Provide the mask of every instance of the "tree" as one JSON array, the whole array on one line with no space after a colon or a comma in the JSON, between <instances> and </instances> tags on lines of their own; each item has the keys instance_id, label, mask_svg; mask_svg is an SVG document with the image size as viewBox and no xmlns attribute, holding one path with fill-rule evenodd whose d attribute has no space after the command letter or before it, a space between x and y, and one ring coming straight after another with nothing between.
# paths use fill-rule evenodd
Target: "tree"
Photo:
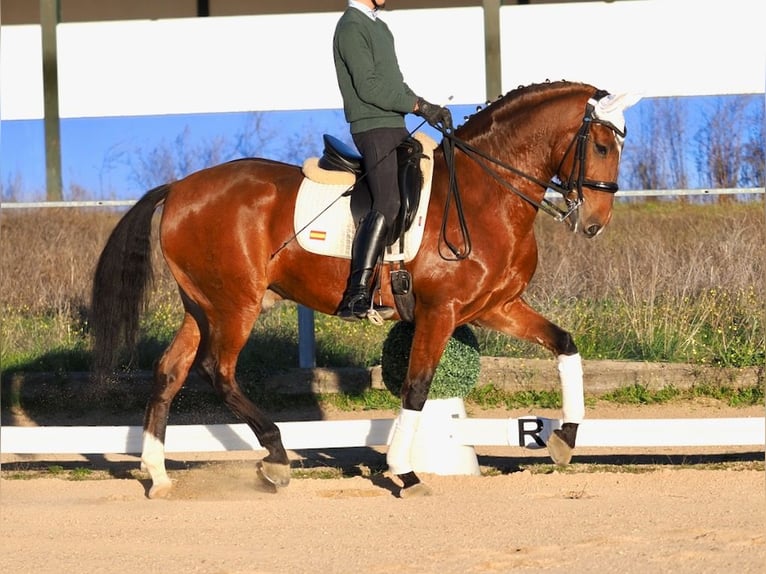
<instances>
[{"instance_id":1,"label":"tree","mask_svg":"<svg viewBox=\"0 0 766 574\"><path fill-rule=\"evenodd\" d=\"M719 101L696 134L697 148L696 162L702 185L713 188L732 188L763 184L763 107L755 100L756 96L743 96ZM721 196L721 201L730 201L731 197Z\"/></svg>"},{"instance_id":2,"label":"tree","mask_svg":"<svg viewBox=\"0 0 766 574\"><path fill-rule=\"evenodd\" d=\"M138 148L131 157L127 160L130 168L130 179L144 189L149 189L161 184L171 182L201 169L226 161L231 155L230 147L221 135L195 145L192 141L192 130L187 126L170 144L164 140L157 146L147 151Z\"/></svg>"},{"instance_id":3,"label":"tree","mask_svg":"<svg viewBox=\"0 0 766 574\"><path fill-rule=\"evenodd\" d=\"M745 144L745 148L743 156L744 165L742 173L742 185L750 187L764 187L766 180L765 174L766 160L764 133L764 107L756 105L748 141Z\"/></svg>"},{"instance_id":4,"label":"tree","mask_svg":"<svg viewBox=\"0 0 766 574\"><path fill-rule=\"evenodd\" d=\"M629 134L630 141L623 167L624 173L622 178L630 188L644 190L685 188L689 185L684 153L687 119L685 109L677 99L662 98L649 102L642 111L641 118L636 130Z\"/></svg>"}]
</instances>

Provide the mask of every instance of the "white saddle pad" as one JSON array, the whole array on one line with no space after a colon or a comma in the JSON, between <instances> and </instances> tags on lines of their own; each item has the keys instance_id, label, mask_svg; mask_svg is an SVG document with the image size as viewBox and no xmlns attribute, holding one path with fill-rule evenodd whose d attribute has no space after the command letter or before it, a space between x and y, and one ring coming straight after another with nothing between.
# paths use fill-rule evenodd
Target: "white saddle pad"
<instances>
[{"instance_id":1,"label":"white saddle pad","mask_svg":"<svg viewBox=\"0 0 766 574\"><path fill-rule=\"evenodd\" d=\"M294 226L299 245L306 250L316 254L350 259L355 228L350 205L350 196L342 196L354 182L353 174L330 173L328 177L338 183L319 183L305 176L296 199L294 218ZM436 142L426 134L418 133L414 136L422 144L425 157L421 161L421 168L424 182L417 211L412 224L404 237L404 253L400 254L396 243L383 256L386 261L409 261L415 257L422 241L431 189L433 166L433 151L436 147ZM304 173L317 173L317 158L310 158L304 165Z\"/></svg>"}]
</instances>

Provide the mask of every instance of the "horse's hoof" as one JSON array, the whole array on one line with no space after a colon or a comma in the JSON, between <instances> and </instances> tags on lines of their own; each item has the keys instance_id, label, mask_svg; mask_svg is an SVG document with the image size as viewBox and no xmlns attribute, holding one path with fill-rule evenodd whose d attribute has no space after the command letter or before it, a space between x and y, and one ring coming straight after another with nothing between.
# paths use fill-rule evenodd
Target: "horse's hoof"
<instances>
[{"instance_id":1,"label":"horse's hoof","mask_svg":"<svg viewBox=\"0 0 766 574\"><path fill-rule=\"evenodd\" d=\"M400 498L412 498L423 497L432 495L432 489L425 484L419 481L418 483L400 490Z\"/></svg>"},{"instance_id":2,"label":"horse's hoof","mask_svg":"<svg viewBox=\"0 0 766 574\"><path fill-rule=\"evenodd\" d=\"M573 448L568 445L559 435L557 430L550 435L547 444L547 446L550 456L555 464L561 466L565 466L569 464L571 460L573 452Z\"/></svg>"},{"instance_id":3,"label":"horse's hoof","mask_svg":"<svg viewBox=\"0 0 766 574\"><path fill-rule=\"evenodd\" d=\"M170 480L158 482L153 484L148 493L148 499L159 499L166 498L170 493L172 489L172 482Z\"/></svg>"},{"instance_id":4,"label":"horse's hoof","mask_svg":"<svg viewBox=\"0 0 766 574\"><path fill-rule=\"evenodd\" d=\"M281 464L264 461L260 461L257 465L257 472L261 479L269 485L275 488L280 488L288 486L291 477L289 464Z\"/></svg>"}]
</instances>

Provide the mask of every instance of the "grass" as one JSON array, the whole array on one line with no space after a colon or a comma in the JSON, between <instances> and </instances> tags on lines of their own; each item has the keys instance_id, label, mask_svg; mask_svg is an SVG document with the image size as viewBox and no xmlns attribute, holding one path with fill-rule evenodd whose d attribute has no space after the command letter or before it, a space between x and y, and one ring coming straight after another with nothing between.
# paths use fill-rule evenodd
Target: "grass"
<instances>
[{"instance_id":1,"label":"grass","mask_svg":"<svg viewBox=\"0 0 766 574\"><path fill-rule=\"evenodd\" d=\"M762 302L753 287L746 292L717 297L711 292L700 293L692 302L657 298L651 303L575 300L564 302L552 301L550 312L541 311L560 325L568 325L584 358L662 362L673 362L730 367L758 366L764 363L764 331ZM87 371L89 367L89 342L86 319L66 315L6 308L0 319L3 341L0 357L4 371ZM316 364L321 367L369 367L380 363L381 348L391 325L350 324L322 314L315 314ZM275 372L297 366L297 306L285 302L267 313L257 322L241 355L239 366L244 372L257 374L266 370ZM180 305L165 305L146 314L141 321L142 335L133 358L133 368L149 369L173 337L181 317ZM494 332L476 329L482 356L548 358L548 353L543 348Z\"/></svg>"},{"instance_id":2,"label":"grass","mask_svg":"<svg viewBox=\"0 0 766 574\"><path fill-rule=\"evenodd\" d=\"M370 389L361 393L355 394L342 393L324 394L318 396L317 401L320 405L329 406L342 411L394 410L399 408L401 404L400 399L386 390Z\"/></svg>"},{"instance_id":3,"label":"grass","mask_svg":"<svg viewBox=\"0 0 766 574\"><path fill-rule=\"evenodd\" d=\"M764 391L761 383L750 386L729 386L700 384L687 389L678 389L672 386L650 389L644 385L636 384L599 395L591 395L585 400L593 404L597 401L611 402L617 404L648 405L667 404L705 398L712 399L733 407L757 406L764 404ZM511 409L526 408L549 409L560 409L562 404L561 394L560 390L548 391L525 390L521 391L507 391L492 385L485 385L473 389L464 400L467 406L485 410L498 408ZM318 403L347 411L360 411L382 409L398 409L400 400L387 391L372 389L355 395L343 394L322 394L315 398Z\"/></svg>"},{"instance_id":4,"label":"grass","mask_svg":"<svg viewBox=\"0 0 766 574\"><path fill-rule=\"evenodd\" d=\"M7 480L27 480L41 478L54 478L71 481L102 480L114 477L108 471L102 470L94 470L90 468L78 467L67 469L60 465L51 465L46 468L24 468L24 466L19 464L11 464L12 470L2 470L2 477Z\"/></svg>"},{"instance_id":5,"label":"grass","mask_svg":"<svg viewBox=\"0 0 766 574\"><path fill-rule=\"evenodd\" d=\"M668 362L734 367L762 366L766 344L763 246L766 241L762 202L695 205L667 202L616 205L613 224L598 239L589 241L573 235L547 217L538 218L539 267L525 298L544 315L571 332L584 358ZM61 374L89 370L90 348L88 321L90 280L99 252L120 214L108 210L80 211L53 209L3 214L0 241L15 248L0 250L0 368L5 373L43 371ZM287 302L262 315L240 357L238 369L254 386L266 376L297 366L297 306ZM367 367L379 364L382 344L391 325L350 324L322 314L315 315L316 362L319 367ZM157 276L146 314L142 318L140 343L123 366L144 370L150 368L174 335L182 314L175 287L156 250ZM483 356L549 357L545 349L479 328L475 330ZM555 404L553 396L516 396L513 401ZM735 395L730 400L751 400Z\"/></svg>"},{"instance_id":6,"label":"grass","mask_svg":"<svg viewBox=\"0 0 766 574\"><path fill-rule=\"evenodd\" d=\"M645 405L682 404L706 399L727 407L743 408L764 405L764 385L760 382L751 385L699 384L687 389L679 389L671 385L655 389L637 384L624 387L598 395L586 395L586 407L592 408L600 403L640 406ZM245 385L245 392L261 409L274 414L304 409L316 412L331 410L344 412L395 411L400 407L400 399L386 390L372 389L354 393L290 394L264 391L262 387ZM138 421L148 398L142 393L128 392L131 383L124 383L118 391L105 395L77 396L76 401L70 390L26 397L23 402L10 396L2 397L5 405L22 407L31 416L49 415L65 412L71 415L82 415L94 410L121 413L135 413ZM464 399L468 412L497 409L562 409L560 390L540 391L534 390L508 391L490 384L472 389ZM221 399L210 390L184 388L171 405L171 415L215 412L223 407Z\"/></svg>"},{"instance_id":7,"label":"grass","mask_svg":"<svg viewBox=\"0 0 766 574\"><path fill-rule=\"evenodd\" d=\"M701 398L707 398L716 400L733 407L752 406L764 404L764 392L763 385L759 384L748 386L732 386L701 383L687 389L678 389L672 386L666 386L656 390L650 390L645 386L637 384L617 389L600 396L601 400L622 404L646 405L685 401Z\"/></svg>"}]
</instances>

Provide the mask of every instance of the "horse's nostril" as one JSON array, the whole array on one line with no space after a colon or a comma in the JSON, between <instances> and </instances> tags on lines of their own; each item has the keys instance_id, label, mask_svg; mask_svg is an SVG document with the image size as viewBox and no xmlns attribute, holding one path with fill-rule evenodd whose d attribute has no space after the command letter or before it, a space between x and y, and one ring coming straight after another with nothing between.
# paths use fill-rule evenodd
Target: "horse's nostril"
<instances>
[{"instance_id":1,"label":"horse's nostril","mask_svg":"<svg viewBox=\"0 0 766 574\"><path fill-rule=\"evenodd\" d=\"M602 229L600 225L594 224L593 225L587 226L585 229L585 234L589 237L595 237L600 231Z\"/></svg>"}]
</instances>

